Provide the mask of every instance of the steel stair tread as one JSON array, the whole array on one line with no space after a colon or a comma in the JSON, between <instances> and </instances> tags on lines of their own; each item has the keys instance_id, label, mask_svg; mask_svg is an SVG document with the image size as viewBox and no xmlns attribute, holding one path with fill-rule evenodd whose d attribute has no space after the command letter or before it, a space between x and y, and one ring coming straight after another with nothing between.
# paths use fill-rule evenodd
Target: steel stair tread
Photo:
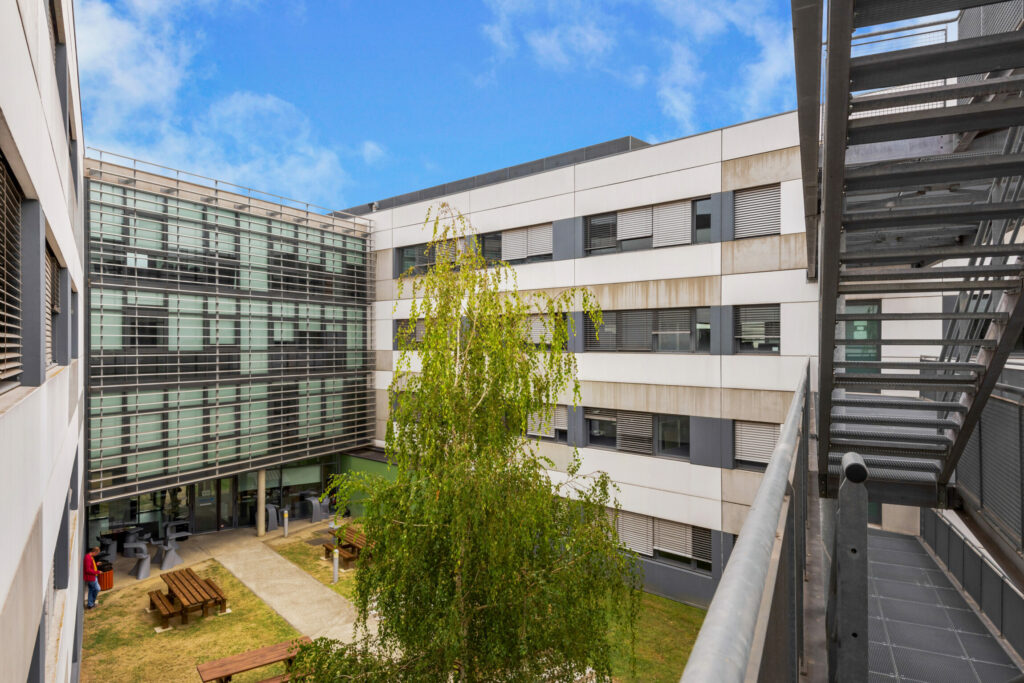
<instances>
[{"instance_id":1,"label":"steel stair tread","mask_svg":"<svg viewBox=\"0 0 1024 683\"><path fill-rule=\"evenodd\" d=\"M855 28L860 28L947 12L988 4L992 0L859 0L853 4L853 24Z\"/></svg>"},{"instance_id":2,"label":"steel stair tread","mask_svg":"<svg viewBox=\"0 0 1024 683\"><path fill-rule=\"evenodd\" d=\"M982 290L995 291L1013 290L1021 287L1021 282L1018 278L1011 280L951 281L896 282L883 283L849 284L839 284L838 289L838 294L875 294L909 292L925 293L925 292Z\"/></svg>"},{"instance_id":3,"label":"steel stair tread","mask_svg":"<svg viewBox=\"0 0 1024 683\"><path fill-rule=\"evenodd\" d=\"M843 321L877 320L881 321L892 320L992 320L1005 321L1009 319L1009 313L1003 312L896 312L868 314L864 313L836 313L836 321Z\"/></svg>"},{"instance_id":4,"label":"steel stair tread","mask_svg":"<svg viewBox=\"0 0 1024 683\"><path fill-rule=\"evenodd\" d=\"M833 426L830 431L832 444L846 443L856 440L862 440L866 442L883 442L887 444L900 443L911 444L916 448L928 444L948 446L952 441L948 436L933 433L919 432L893 431L889 432L876 430L843 428L839 426Z\"/></svg>"},{"instance_id":5,"label":"steel stair tread","mask_svg":"<svg viewBox=\"0 0 1024 683\"><path fill-rule=\"evenodd\" d=\"M1024 123L1024 100L1013 98L1006 100L916 110L850 119L848 123L848 145L867 144L954 133L1010 127Z\"/></svg>"},{"instance_id":6,"label":"steel stair tread","mask_svg":"<svg viewBox=\"0 0 1024 683\"><path fill-rule=\"evenodd\" d=\"M992 348L997 346L999 340L989 339L979 339L975 338L969 339L853 339L837 338L834 340L836 345L846 346L850 345L859 346L950 346L965 346Z\"/></svg>"},{"instance_id":7,"label":"steel stair tread","mask_svg":"<svg viewBox=\"0 0 1024 683\"><path fill-rule=\"evenodd\" d=\"M911 369L948 370L963 372L977 372L984 371L987 366L979 363L971 363L935 361L834 361L832 365L836 368L860 368L883 369Z\"/></svg>"},{"instance_id":8,"label":"steel stair tread","mask_svg":"<svg viewBox=\"0 0 1024 683\"><path fill-rule=\"evenodd\" d=\"M1008 257L1024 255L1024 244L994 244L976 245L972 244L954 247L914 248L909 249L863 250L840 253L839 259L842 264L889 262L893 263L955 259L994 257Z\"/></svg>"},{"instance_id":9,"label":"steel stair tread","mask_svg":"<svg viewBox=\"0 0 1024 683\"><path fill-rule=\"evenodd\" d=\"M979 156L945 158L936 160L920 159L861 165L846 168L844 180L847 192L869 191L951 183L1004 177L1024 174L1024 154L988 154Z\"/></svg>"},{"instance_id":10,"label":"steel stair tread","mask_svg":"<svg viewBox=\"0 0 1024 683\"><path fill-rule=\"evenodd\" d=\"M927 208L919 207L908 209L897 208L881 211L867 211L844 213L842 220L844 228L849 231L857 231L886 228L898 228L908 226L931 226L943 224L973 223L983 221L1018 217L1024 214L1024 201L1013 202L942 205Z\"/></svg>"},{"instance_id":11,"label":"steel stair tread","mask_svg":"<svg viewBox=\"0 0 1024 683\"><path fill-rule=\"evenodd\" d=\"M943 429L957 429L960 425L954 420L942 418L917 418L901 416L861 415L832 412L831 424L848 424L890 426L898 426Z\"/></svg>"},{"instance_id":12,"label":"steel stair tread","mask_svg":"<svg viewBox=\"0 0 1024 683\"><path fill-rule=\"evenodd\" d=\"M982 81L976 81L947 84L904 91L875 93L851 98L850 109L852 114L882 109L949 100L1019 92L1024 89L1024 76L1007 76L1003 77L988 78Z\"/></svg>"},{"instance_id":13,"label":"steel stair tread","mask_svg":"<svg viewBox=\"0 0 1024 683\"><path fill-rule=\"evenodd\" d=\"M865 455L863 460L870 466L883 467L895 470L932 472L937 473L941 467L941 461L937 459L929 460L917 458L903 458L888 456ZM829 451L829 463L840 464L845 451L841 452Z\"/></svg>"},{"instance_id":14,"label":"steel stair tread","mask_svg":"<svg viewBox=\"0 0 1024 683\"><path fill-rule=\"evenodd\" d=\"M1024 264L1020 263L1012 264L991 264L976 266L955 266L911 268L861 268L841 271L839 275L840 282L877 281L896 280L935 279L952 278L995 277L1011 275L1020 276L1024 270Z\"/></svg>"},{"instance_id":15,"label":"steel stair tread","mask_svg":"<svg viewBox=\"0 0 1024 683\"><path fill-rule=\"evenodd\" d=\"M951 401L934 401L918 398L877 396L868 398L864 397L852 397L848 395L844 397L832 399L832 405L838 407L865 408L886 408L916 411L924 410L938 412L952 411L957 412L967 412L967 406Z\"/></svg>"}]
</instances>

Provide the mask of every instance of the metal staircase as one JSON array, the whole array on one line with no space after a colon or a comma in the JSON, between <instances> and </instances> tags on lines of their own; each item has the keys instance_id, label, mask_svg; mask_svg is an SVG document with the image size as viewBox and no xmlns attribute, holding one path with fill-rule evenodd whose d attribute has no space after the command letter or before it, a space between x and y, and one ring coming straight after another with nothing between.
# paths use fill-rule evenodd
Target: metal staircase
<instances>
[{"instance_id":1,"label":"metal staircase","mask_svg":"<svg viewBox=\"0 0 1024 683\"><path fill-rule=\"evenodd\" d=\"M854 44L869 26L874 37L906 35L886 24L987 4L965 0L828 0L824 108L814 87L820 67L821 6L819 0L793 1L802 154L818 156L818 111L822 111L821 157L802 159L804 175L818 169L817 203L805 198L810 242L820 242L820 260L815 264L821 285L818 428L821 496L836 497L842 454L859 452L869 469L868 491L872 501L945 507L958 460L1024 324L1024 235L1019 235L1024 209L1024 30L907 47L908 41L877 39L861 55ZM881 300L876 312L846 311L854 300ZM853 330L876 322L881 335L868 339Z\"/></svg>"}]
</instances>

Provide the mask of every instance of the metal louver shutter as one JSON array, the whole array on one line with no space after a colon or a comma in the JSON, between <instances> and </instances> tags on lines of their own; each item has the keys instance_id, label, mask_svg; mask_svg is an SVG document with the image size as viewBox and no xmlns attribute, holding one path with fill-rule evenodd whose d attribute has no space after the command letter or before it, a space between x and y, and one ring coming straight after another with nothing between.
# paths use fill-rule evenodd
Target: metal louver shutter
<instances>
[{"instance_id":1,"label":"metal louver shutter","mask_svg":"<svg viewBox=\"0 0 1024 683\"><path fill-rule=\"evenodd\" d=\"M552 417L551 415L545 416L539 413L528 416L527 432L529 435L553 438L555 427L552 419L545 419Z\"/></svg>"},{"instance_id":2,"label":"metal louver shutter","mask_svg":"<svg viewBox=\"0 0 1024 683\"><path fill-rule=\"evenodd\" d=\"M418 320L415 327L415 340L418 342L422 342L425 336L425 322L422 320Z\"/></svg>"},{"instance_id":3,"label":"metal louver shutter","mask_svg":"<svg viewBox=\"0 0 1024 683\"><path fill-rule=\"evenodd\" d=\"M617 343L617 315L615 311L605 311L603 315L603 324L599 330L589 316L585 316L584 323L585 345L585 351L614 351Z\"/></svg>"},{"instance_id":4,"label":"metal louver shutter","mask_svg":"<svg viewBox=\"0 0 1024 683\"><path fill-rule=\"evenodd\" d=\"M748 237L779 234L781 222L780 205L780 186L778 184L765 187L736 191L734 197L735 202L734 221L734 235L736 239Z\"/></svg>"},{"instance_id":5,"label":"metal louver shutter","mask_svg":"<svg viewBox=\"0 0 1024 683\"><path fill-rule=\"evenodd\" d=\"M618 531L620 542L626 547L639 554L649 556L653 555L653 526L651 517L631 512L620 510L618 516Z\"/></svg>"},{"instance_id":6,"label":"metal louver shutter","mask_svg":"<svg viewBox=\"0 0 1024 683\"><path fill-rule=\"evenodd\" d=\"M54 303L54 284L57 278L55 266L55 260L47 247L44 258L44 276L45 298L44 310L45 332L45 357L47 366L54 364L54 352L52 314Z\"/></svg>"},{"instance_id":7,"label":"metal louver shutter","mask_svg":"<svg viewBox=\"0 0 1024 683\"><path fill-rule=\"evenodd\" d=\"M587 218L585 246L586 250L595 250L602 249L613 248L617 245L616 228L616 214L608 214L604 215Z\"/></svg>"},{"instance_id":8,"label":"metal louver shutter","mask_svg":"<svg viewBox=\"0 0 1024 683\"><path fill-rule=\"evenodd\" d=\"M617 348L622 351L650 351L652 346L652 335L653 315L651 310L639 310L635 311L619 311L617 325Z\"/></svg>"},{"instance_id":9,"label":"metal louver shutter","mask_svg":"<svg viewBox=\"0 0 1024 683\"><path fill-rule=\"evenodd\" d=\"M554 429L561 430L568 430L568 410L566 405L556 405L554 414L553 425Z\"/></svg>"},{"instance_id":10,"label":"metal louver shutter","mask_svg":"<svg viewBox=\"0 0 1024 683\"><path fill-rule=\"evenodd\" d=\"M653 225L652 220L652 206L645 207L618 212L617 219L617 240L623 240L647 237L652 236Z\"/></svg>"},{"instance_id":11,"label":"metal louver shutter","mask_svg":"<svg viewBox=\"0 0 1024 683\"><path fill-rule=\"evenodd\" d=\"M767 464L770 460L780 432L780 428L777 424L754 422L735 421L734 426L734 438L735 458L742 461Z\"/></svg>"},{"instance_id":12,"label":"metal louver shutter","mask_svg":"<svg viewBox=\"0 0 1024 683\"><path fill-rule=\"evenodd\" d=\"M458 249L458 243L454 240L450 240L443 243L436 245L435 250L436 252L435 263L447 262L450 263L455 261Z\"/></svg>"},{"instance_id":13,"label":"metal louver shutter","mask_svg":"<svg viewBox=\"0 0 1024 683\"><path fill-rule=\"evenodd\" d=\"M545 322L542 316L538 315L531 315L529 321L529 327L530 341L535 344L541 343L545 334Z\"/></svg>"},{"instance_id":14,"label":"metal louver shutter","mask_svg":"<svg viewBox=\"0 0 1024 683\"><path fill-rule=\"evenodd\" d=\"M653 454L653 418L652 414L627 411L617 411L616 440L616 448L623 451L647 454Z\"/></svg>"},{"instance_id":15,"label":"metal louver shutter","mask_svg":"<svg viewBox=\"0 0 1024 683\"><path fill-rule=\"evenodd\" d=\"M528 229L516 229L502 232L501 243L501 257L503 261L513 261L527 258L528 248Z\"/></svg>"},{"instance_id":16,"label":"metal louver shutter","mask_svg":"<svg viewBox=\"0 0 1024 683\"><path fill-rule=\"evenodd\" d=\"M20 261L20 209L22 200L13 178L8 172L5 161L0 154L0 382L15 379L21 372L21 297L20 280L21 276Z\"/></svg>"},{"instance_id":17,"label":"metal louver shutter","mask_svg":"<svg viewBox=\"0 0 1024 683\"><path fill-rule=\"evenodd\" d=\"M965 447L963 454L956 468L958 490L968 492L976 504L980 503L981 498L980 479L981 468L979 442L980 424L975 427Z\"/></svg>"},{"instance_id":18,"label":"metal louver shutter","mask_svg":"<svg viewBox=\"0 0 1024 683\"><path fill-rule=\"evenodd\" d=\"M981 424L982 434L981 480L982 494L982 506L1001 530L1013 538L1019 547L1022 534L1021 521L1021 487L1020 410L1017 405L997 397L991 397L982 414Z\"/></svg>"},{"instance_id":19,"label":"metal louver shutter","mask_svg":"<svg viewBox=\"0 0 1024 683\"><path fill-rule=\"evenodd\" d=\"M692 527L687 524L655 518L653 526L653 547L658 550L688 557L692 557Z\"/></svg>"},{"instance_id":20,"label":"metal louver shutter","mask_svg":"<svg viewBox=\"0 0 1024 683\"><path fill-rule=\"evenodd\" d=\"M767 305L741 306L736 308L735 321L735 335L738 340L754 345L758 348L751 350L762 350L761 346L772 348L778 346L780 342L780 308L778 304L771 304Z\"/></svg>"},{"instance_id":21,"label":"metal louver shutter","mask_svg":"<svg viewBox=\"0 0 1024 683\"><path fill-rule=\"evenodd\" d=\"M549 254L553 253L553 241L552 224L547 224L531 227L527 229L527 256L535 256Z\"/></svg>"},{"instance_id":22,"label":"metal louver shutter","mask_svg":"<svg viewBox=\"0 0 1024 683\"><path fill-rule=\"evenodd\" d=\"M653 206L653 239L652 243L654 247L689 244L692 242L691 231L692 210L690 200Z\"/></svg>"},{"instance_id":23,"label":"metal louver shutter","mask_svg":"<svg viewBox=\"0 0 1024 683\"><path fill-rule=\"evenodd\" d=\"M712 533L710 529L695 526L691 528L693 552L692 557L703 562L712 563L713 552L712 549Z\"/></svg>"}]
</instances>

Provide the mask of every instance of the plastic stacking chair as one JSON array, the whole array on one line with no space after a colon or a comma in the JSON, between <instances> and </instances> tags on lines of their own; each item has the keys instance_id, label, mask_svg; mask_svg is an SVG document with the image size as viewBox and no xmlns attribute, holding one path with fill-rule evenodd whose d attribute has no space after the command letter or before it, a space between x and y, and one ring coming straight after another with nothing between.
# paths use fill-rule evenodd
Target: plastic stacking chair
<instances>
[{"instance_id":1,"label":"plastic stacking chair","mask_svg":"<svg viewBox=\"0 0 1024 683\"><path fill-rule=\"evenodd\" d=\"M124 544L124 553L125 557L134 558L138 559L130 574L139 580L147 579L150 575L151 559L146 542L139 541Z\"/></svg>"},{"instance_id":2,"label":"plastic stacking chair","mask_svg":"<svg viewBox=\"0 0 1024 683\"><path fill-rule=\"evenodd\" d=\"M272 531L278 529L278 510L276 505L270 504L265 504L266 512L266 531Z\"/></svg>"}]
</instances>

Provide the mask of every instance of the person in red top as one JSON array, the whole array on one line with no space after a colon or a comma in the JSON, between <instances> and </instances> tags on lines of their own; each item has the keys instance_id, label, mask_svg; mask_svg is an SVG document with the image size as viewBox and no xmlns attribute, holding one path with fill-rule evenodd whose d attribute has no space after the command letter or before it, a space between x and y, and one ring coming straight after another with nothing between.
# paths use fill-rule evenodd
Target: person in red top
<instances>
[{"instance_id":1,"label":"person in red top","mask_svg":"<svg viewBox=\"0 0 1024 683\"><path fill-rule=\"evenodd\" d=\"M100 547L92 547L85 556L83 567L83 579L88 587L88 597L87 608L91 609L95 607L96 599L100 591L100 587L98 579L99 571L94 558L100 553Z\"/></svg>"}]
</instances>

